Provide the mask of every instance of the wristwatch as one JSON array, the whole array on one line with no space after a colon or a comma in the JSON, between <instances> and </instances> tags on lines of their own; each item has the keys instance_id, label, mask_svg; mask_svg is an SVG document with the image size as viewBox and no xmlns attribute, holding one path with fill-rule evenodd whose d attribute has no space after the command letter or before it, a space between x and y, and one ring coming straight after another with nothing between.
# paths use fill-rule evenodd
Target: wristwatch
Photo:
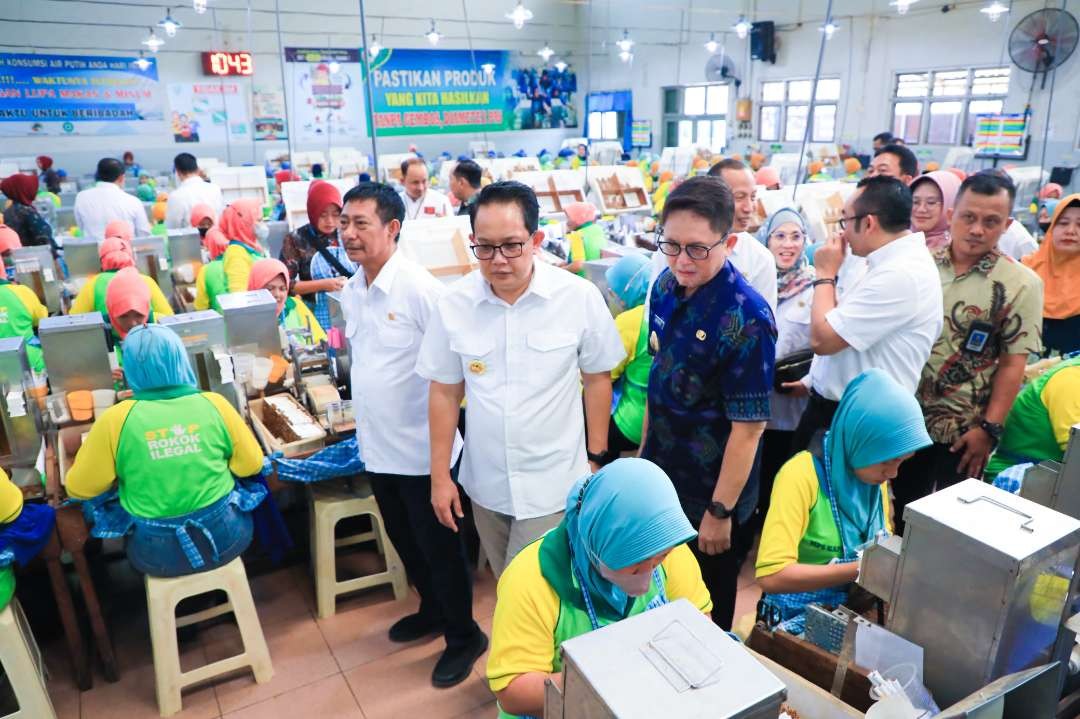
<instances>
[{"instance_id":1,"label":"wristwatch","mask_svg":"<svg viewBox=\"0 0 1080 719\"><path fill-rule=\"evenodd\" d=\"M986 432L992 439L996 443L1000 442L1004 429L1003 425L982 419L977 426Z\"/></svg>"},{"instance_id":2,"label":"wristwatch","mask_svg":"<svg viewBox=\"0 0 1080 719\"><path fill-rule=\"evenodd\" d=\"M587 450L587 457L589 461L599 464L603 462L607 457L607 451L599 453L594 453Z\"/></svg>"},{"instance_id":3,"label":"wristwatch","mask_svg":"<svg viewBox=\"0 0 1080 719\"><path fill-rule=\"evenodd\" d=\"M722 502L712 501L708 506L708 512L716 518L721 520L730 518L733 514L733 510L726 507Z\"/></svg>"}]
</instances>

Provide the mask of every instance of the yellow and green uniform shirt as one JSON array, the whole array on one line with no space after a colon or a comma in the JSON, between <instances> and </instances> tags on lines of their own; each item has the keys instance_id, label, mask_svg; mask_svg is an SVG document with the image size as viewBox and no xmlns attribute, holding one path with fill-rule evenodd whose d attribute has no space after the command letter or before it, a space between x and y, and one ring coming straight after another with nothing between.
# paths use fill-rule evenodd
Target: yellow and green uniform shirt
<instances>
[{"instance_id":1,"label":"yellow and green uniform shirt","mask_svg":"<svg viewBox=\"0 0 1080 719\"><path fill-rule=\"evenodd\" d=\"M612 372L612 380L622 377L621 394L612 418L622 435L636 444L640 444L647 397L648 379L652 364L652 356L648 350L648 325L644 304L617 315L615 322L628 358Z\"/></svg>"},{"instance_id":2,"label":"yellow and green uniform shirt","mask_svg":"<svg viewBox=\"0 0 1080 719\"><path fill-rule=\"evenodd\" d=\"M288 297L283 312L282 324L287 329L307 329L311 331L313 343L318 343L326 339L326 334L312 312L303 301L298 301L293 297Z\"/></svg>"},{"instance_id":3,"label":"yellow and green uniform shirt","mask_svg":"<svg viewBox=\"0 0 1080 719\"><path fill-rule=\"evenodd\" d=\"M32 289L0 279L0 338L21 337L28 340L34 337L34 330L41 320L48 316L47 308L41 303ZM42 372L45 368L41 347L25 343L29 366L36 372Z\"/></svg>"},{"instance_id":4,"label":"yellow and green uniform shirt","mask_svg":"<svg viewBox=\"0 0 1080 719\"><path fill-rule=\"evenodd\" d=\"M568 261L572 263L580 260L589 261L601 259L602 250L606 244L606 237L602 228L593 222L588 222L567 234L570 241L570 249ZM576 273L582 277L587 276L583 268Z\"/></svg>"},{"instance_id":5,"label":"yellow and green uniform shirt","mask_svg":"<svg viewBox=\"0 0 1080 719\"><path fill-rule=\"evenodd\" d=\"M101 313L107 320L108 314L106 303L107 288L112 279L116 275L116 271L106 271L95 275L91 276L76 296L72 303L69 314L82 314L96 311ZM139 274L150 290L150 307L156 315L174 315L173 310L168 300L156 282L150 276Z\"/></svg>"},{"instance_id":6,"label":"yellow and green uniform shirt","mask_svg":"<svg viewBox=\"0 0 1080 719\"><path fill-rule=\"evenodd\" d=\"M791 458L776 475L771 497L769 510L763 526L756 564L756 577L770 576L793 564L825 565L842 555L841 540L829 500L822 490L813 458L809 452L803 451ZM884 516L889 517L889 505L886 487L881 485ZM887 521L887 527L891 532L891 522Z\"/></svg>"},{"instance_id":7,"label":"yellow and green uniform shirt","mask_svg":"<svg viewBox=\"0 0 1080 719\"><path fill-rule=\"evenodd\" d=\"M221 257L226 278L227 293L247 291L251 268L255 261L265 256L254 249L238 241L231 241Z\"/></svg>"},{"instance_id":8,"label":"yellow and green uniform shirt","mask_svg":"<svg viewBox=\"0 0 1080 719\"><path fill-rule=\"evenodd\" d=\"M196 296L194 304L196 310L212 309L220 313L221 309L217 298L221 295L229 292L223 258L219 257L207 264L201 266L196 278Z\"/></svg>"},{"instance_id":9,"label":"yellow and green uniform shirt","mask_svg":"<svg viewBox=\"0 0 1080 719\"><path fill-rule=\"evenodd\" d=\"M102 494L117 480L121 505L133 516L145 518L165 518L185 515L208 506L231 492L234 486L233 474L243 477L255 474L262 468L263 455L259 444L236 410L219 394L182 387L139 393L144 399L126 400L108 409L95 421L66 478L66 490L73 498L86 499Z\"/></svg>"},{"instance_id":10,"label":"yellow and green uniform shirt","mask_svg":"<svg viewBox=\"0 0 1080 719\"><path fill-rule=\"evenodd\" d=\"M593 630L588 615L582 606L581 591L572 573L565 525L560 525L543 538L528 545L512 560L499 581L487 675L492 692L502 691L518 676L533 672L548 674L561 671L562 665L559 647L563 642ZM687 545L680 545L671 551L659 568L668 602L685 597L703 612L711 611L712 603L708 590L702 580L699 565ZM647 594L636 598L628 616L641 613L659 591L654 582ZM604 615L602 606L597 604L601 627L618 620ZM511 716L500 711L501 718Z\"/></svg>"},{"instance_id":11,"label":"yellow and green uniform shirt","mask_svg":"<svg viewBox=\"0 0 1080 719\"><path fill-rule=\"evenodd\" d=\"M0 524L7 524L16 520L22 511L23 503L22 493L4 471L0 468ZM14 593L15 585L14 571L12 566L0 568L0 610L4 609L9 603Z\"/></svg>"},{"instance_id":12,"label":"yellow and green uniform shirt","mask_svg":"<svg viewBox=\"0 0 1080 719\"><path fill-rule=\"evenodd\" d=\"M1048 460L1061 461L1068 442L1072 426L1080 422L1080 356L1061 362L1023 388L1017 397L1007 417L1001 442L986 467L986 480L991 481L1003 470L1015 464Z\"/></svg>"}]
</instances>

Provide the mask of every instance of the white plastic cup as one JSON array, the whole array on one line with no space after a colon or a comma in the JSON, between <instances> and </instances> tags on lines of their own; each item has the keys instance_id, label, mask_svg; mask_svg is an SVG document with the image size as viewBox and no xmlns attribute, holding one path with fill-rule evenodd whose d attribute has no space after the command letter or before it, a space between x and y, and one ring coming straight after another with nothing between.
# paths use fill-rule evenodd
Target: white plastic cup
<instances>
[{"instance_id":1,"label":"white plastic cup","mask_svg":"<svg viewBox=\"0 0 1080 719\"><path fill-rule=\"evenodd\" d=\"M253 363L251 379L251 386L257 391L262 390L266 387L273 363L270 359L262 357L255 357Z\"/></svg>"},{"instance_id":2,"label":"white plastic cup","mask_svg":"<svg viewBox=\"0 0 1080 719\"><path fill-rule=\"evenodd\" d=\"M886 680L895 680L900 684L915 710L930 712L926 716L932 716L941 712L927 689L918 679L916 666L912 663L902 663L880 672Z\"/></svg>"},{"instance_id":3,"label":"white plastic cup","mask_svg":"<svg viewBox=\"0 0 1080 719\"><path fill-rule=\"evenodd\" d=\"M93 399L94 415L98 416L103 412L114 404L116 399L116 391L111 389L96 389L91 391Z\"/></svg>"}]
</instances>

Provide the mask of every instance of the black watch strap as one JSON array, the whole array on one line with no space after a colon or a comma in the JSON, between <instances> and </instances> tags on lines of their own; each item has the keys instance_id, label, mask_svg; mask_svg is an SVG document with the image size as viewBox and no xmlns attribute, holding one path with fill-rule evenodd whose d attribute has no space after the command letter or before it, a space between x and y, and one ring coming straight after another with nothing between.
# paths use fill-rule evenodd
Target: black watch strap
<instances>
[{"instance_id":1,"label":"black watch strap","mask_svg":"<svg viewBox=\"0 0 1080 719\"><path fill-rule=\"evenodd\" d=\"M1004 426L1001 424L991 422L985 419L981 419L978 426L986 432L995 442L999 442L1004 432Z\"/></svg>"},{"instance_id":2,"label":"black watch strap","mask_svg":"<svg viewBox=\"0 0 1080 719\"><path fill-rule=\"evenodd\" d=\"M599 453L594 453L587 450L587 457L589 461L597 463L601 463L605 461L607 457L607 452Z\"/></svg>"},{"instance_id":3,"label":"black watch strap","mask_svg":"<svg viewBox=\"0 0 1080 719\"><path fill-rule=\"evenodd\" d=\"M727 508L723 503L714 501L708 505L708 510L711 515L718 519L729 519L733 514L733 510Z\"/></svg>"}]
</instances>

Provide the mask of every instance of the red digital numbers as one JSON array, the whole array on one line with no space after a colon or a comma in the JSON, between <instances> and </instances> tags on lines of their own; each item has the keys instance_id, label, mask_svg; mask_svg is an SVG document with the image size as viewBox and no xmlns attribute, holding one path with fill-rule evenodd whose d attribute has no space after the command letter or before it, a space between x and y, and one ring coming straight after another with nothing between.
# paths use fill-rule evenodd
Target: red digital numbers
<instances>
[{"instance_id":1,"label":"red digital numbers","mask_svg":"<svg viewBox=\"0 0 1080 719\"><path fill-rule=\"evenodd\" d=\"M253 74L253 59L251 53L240 51L235 52L227 51L202 52L202 58L204 73L208 75L221 76L249 76Z\"/></svg>"}]
</instances>

